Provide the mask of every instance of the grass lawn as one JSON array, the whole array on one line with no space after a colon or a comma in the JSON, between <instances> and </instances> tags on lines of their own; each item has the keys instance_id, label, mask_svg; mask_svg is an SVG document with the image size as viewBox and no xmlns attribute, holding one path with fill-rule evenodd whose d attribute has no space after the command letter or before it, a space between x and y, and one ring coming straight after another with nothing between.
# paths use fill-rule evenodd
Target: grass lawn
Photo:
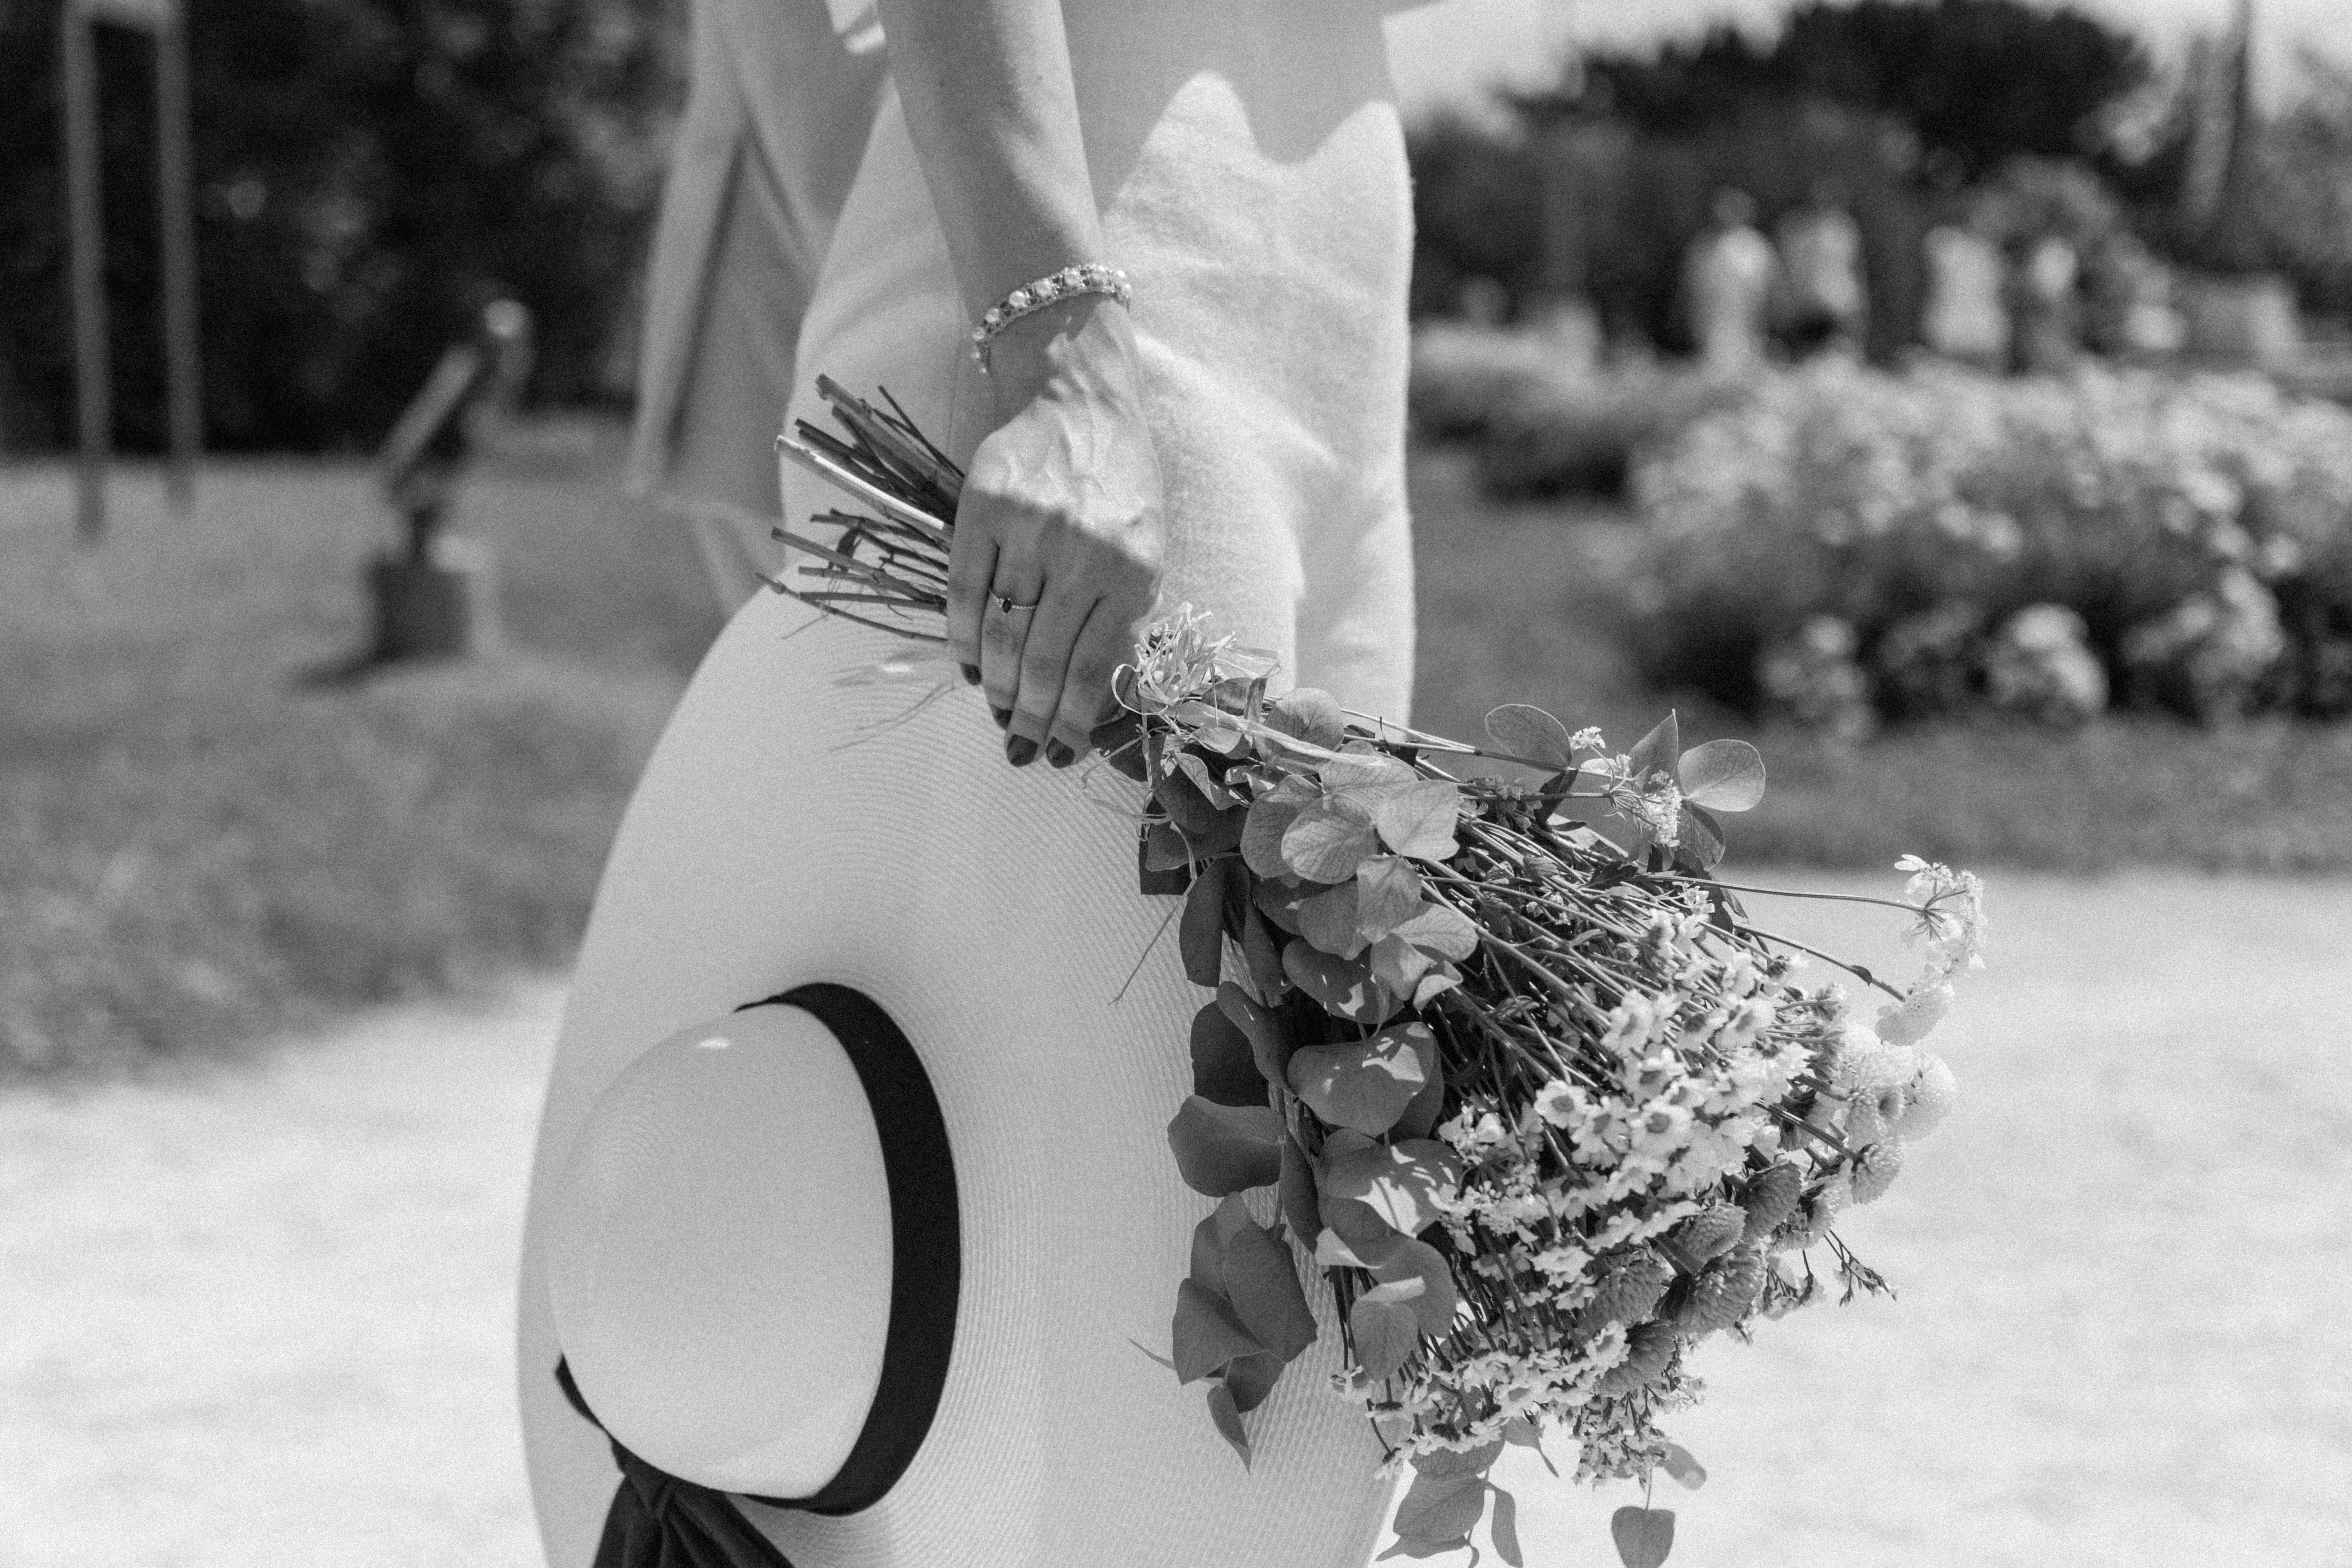
<instances>
[{"instance_id":1,"label":"grass lawn","mask_svg":"<svg viewBox=\"0 0 2352 1568\"><path fill-rule=\"evenodd\" d=\"M1764 750L1772 781L1762 806L1730 824L1734 860L1830 867L1882 867L1907 850L1969 866L2099 871L2135 864L2300 873L2352 869L2352 727L2271 722L2204 732L2165 719L2119 716L2071 734L1996 721L1898 732L1853 747L1748 720L1693 695L1648 691L1619 632L1640 532L1626 510L1588 503L1495 506L1477 498L1464 453L1423 452L1413 475L1422 625L1416 723L1442 733L1476 739L1485 710L1504 700L1537 702L1575 727L1598 723L1616 744L1628 745L1675 706L1685 744L1726 734L1754 740Z\"/></svg>"},{"instance_id":2,"label":"grass lawn","mask_svg":"<svg viewBox=\"0 0 2352 1568\"><path fill-rule=\"evenodd\" d=\"M95 550L73 545L66 471L55 465L0 470L0 1073L129 1065L160 1054L221 1047L331 1008L450 989L520 966L561 964L572 951L618 812L671 701L715 624L691 544L613 493L608 433L582 430L572 453L486 475L464 500L467 524L489 536L502 558L512 652L483 667L416 670L355 686L319 686L304 678L364 640L360 568L388 531L362 470L351 464L218 462L207 468L194 516L171 516L152 470L117 485L113 531Z\"/></svg>"},{"instance_id":3,"label":"grass lawn","mask_svg":"<svg viewBox=\"0 0 2352 1568\"><path fill-rule=\"evenodd\" d=\"M362 469L350 463L223 461L208 468L194 516L169 515L154 472L133 469L117 488L114 531L94 550L72 544L68 469L54 463L0 468L0 1074L121 1068L176 1053L215 1051L351 1005L455 990L516 968L561 964L572 951L620 806L675 695L717 625L691 542L614 489L619 434L609 423L550 426L536 452L494 462L464 494L462 525L490 539L500 559L510 652L488 665L402 673L356 686L319 686L303 678L363 639L360 569L389 531ZM1906 849L1976 865L2078 869L2141 863L2307 871L2352 868L2352 729L2260 728L2209 736L2168 724L2117 721L2069 738L2009 728L1953 729L1838 750L1797 734L1760 732L1775 779L1764 807L1734 826L1735 861L1881 867ZM1488 507L1470 494L1462 463L1441 452L1416 467L1423 611L1420 720L1467 738L1494 702L1528 700L1630 743L1669 703L1641 688L1614 632L1635 534L1619 512L1570 507ZM1686 740L1752 728L1684 700Z\"/></svg>"}]
</instances>

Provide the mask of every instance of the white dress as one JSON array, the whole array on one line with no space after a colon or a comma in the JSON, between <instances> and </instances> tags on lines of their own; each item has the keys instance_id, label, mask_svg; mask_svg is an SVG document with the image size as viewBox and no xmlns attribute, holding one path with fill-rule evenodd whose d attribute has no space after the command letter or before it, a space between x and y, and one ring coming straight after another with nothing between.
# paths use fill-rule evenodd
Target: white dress
<instances>
[{"instance_id":1,"label":"white dress","mask_svg":"<svg viewBox=\"0 0 2352 1568\"><path fill-rule=\"evenodd\" d=\"M541 1130L520 1285L520 1380L535 1498L551 1564L586 1568L613 1479L601 1441L557 1394L542 1253L551 1186L593 1099L635 1056L672 1030L813 978L859 985L901 1019L938 1087L957 1155L966 1288L939 1426L891 1498L865 1513L833 1519L746 1507L797 1567L1357 1568L1371 1555L1388 1490L1362 1415L1323 1385L1339 1363L1333 1322L1251 1423L1260 1451L1246 1472L1213 1433L1200 1398L1136 1349L1161 1349L1192 1226L1212 1207L1176 1180L1162 1129L1189 1087L1188 1026L1202 999L1159 931L1170 903L1134 892L1134 833L1074 771L1009 770L978 691L845 683L891 653L892 641L763 593L737 614L684 698L618 836L581 958ZM1122 0L1063 0L1108 259L1132 273L1141 368L1168 493L1169 590L1355 709L1404 717L1412 667L1411 555L1402 470L1411 201L1377 6L1361 0L1247 0L1138 6ZM977 441L979 384L944 247L895 98L887 93L819 279L796 355L804 381L822 372L859 392L882 385L960 457ZM1040 1085L1007 1083L956 1039L974 1006L1016 1016L1024 1034L1069 1042L1051 1111L1083 1131L1054 1150L1004 1149L990 1129L1040 1114ZM1108 1321L1058 1321L1053 1281L1079 1270L1130 1306ZM1151 1196L1114 1213L1088 1210L1091 1194L1148 1170ZM795 472L783 482L789 517L835 504ZM1060 1216L1049 1247L1004 1221L1043 1204Z\"/></svg>"}]
</instances>

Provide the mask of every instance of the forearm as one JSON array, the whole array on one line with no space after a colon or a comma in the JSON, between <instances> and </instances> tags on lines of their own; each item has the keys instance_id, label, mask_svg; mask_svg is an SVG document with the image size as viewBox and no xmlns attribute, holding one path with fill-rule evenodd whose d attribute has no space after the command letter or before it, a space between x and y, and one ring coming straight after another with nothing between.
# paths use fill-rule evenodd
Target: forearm
<instances>
[{"instance_id":1,"label":"forearm","mask_svg":"<svg viewBox=\"0 0 2352 1568\"><path fill-rule=\"evenodd\" d=\"M880 0L891 69L943 231L967 311L975 319L1015 288L1076 262L1106 259L1080 130L1073 77L1059 0Z\"/></svg>"}]
</instances>

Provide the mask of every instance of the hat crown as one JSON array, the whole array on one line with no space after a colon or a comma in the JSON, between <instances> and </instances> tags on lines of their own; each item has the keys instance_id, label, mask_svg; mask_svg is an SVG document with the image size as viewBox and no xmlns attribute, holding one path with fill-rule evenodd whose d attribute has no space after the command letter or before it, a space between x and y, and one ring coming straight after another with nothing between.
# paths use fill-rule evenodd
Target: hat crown
<instances>
[{"instance_id":1,"label":"hat crown","mask_svg":"<svg viewBox=\"0 0 2352 1568\"><path fill-rule=\"evenodd\" d=\"M891 1211L885 1156L870 1102L855 1066L827 1026L797 1006L763 1005L676 1032L643 1054L600 1096L570 1149L548 1239L550 1303L573 1377L608 1433L665 1472L719 1490L787 1498L816 1493L841 1470L866 1422L881 1376L891 1308Z\"/></svg>"}]
</instances>

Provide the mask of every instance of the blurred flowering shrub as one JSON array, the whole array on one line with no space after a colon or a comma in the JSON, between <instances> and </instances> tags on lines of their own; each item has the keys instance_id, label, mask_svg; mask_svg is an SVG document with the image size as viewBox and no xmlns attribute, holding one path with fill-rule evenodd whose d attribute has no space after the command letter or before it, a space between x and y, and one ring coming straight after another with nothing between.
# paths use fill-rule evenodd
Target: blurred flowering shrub
<instances>
[{"instance_id":1,"label":"blurred flowering shrub","mask_svg":"<svg viewBox=\"0 0 2352 1568\"><path fill-rule=\"evenodd\" d=\"M1738 387L1681 367L1648 363L1601 364L1598 328L1571 314L1538 326L1499 328L1429 321L1416 329L1410 404L1416 431L1426 438L1467 441L1475 447L1480 481L1488 493L1502 497L1618 493L1641 458L1672 442L1694 421L1737 400Z\"/></svg>"},{"instance_id":2,"label":"blurred flowering shrub","mask_svg":"<svg viewBox=\"0 0 2352 1568\"><path fill-rule=\"evenodd\" d=\"M1828 646L1823 618L1843 624L1880 713L1902 720L1991 701L2049 720L2074 721L2117 698L2209 720L2265 709L2340 717L2352 707L2352 412L2285 396L2262 378L2089 370L2064 379L2002 380L1941 366L1895 375L1826 362L1759 384L1744 401L1699 419L1638 470L1635 489L1652 536L1637 602L1645 663L1666 684L1693 684L1741 706L1808 707L1780 695L1800 649Z\"/></svg>"}]
</instances>

